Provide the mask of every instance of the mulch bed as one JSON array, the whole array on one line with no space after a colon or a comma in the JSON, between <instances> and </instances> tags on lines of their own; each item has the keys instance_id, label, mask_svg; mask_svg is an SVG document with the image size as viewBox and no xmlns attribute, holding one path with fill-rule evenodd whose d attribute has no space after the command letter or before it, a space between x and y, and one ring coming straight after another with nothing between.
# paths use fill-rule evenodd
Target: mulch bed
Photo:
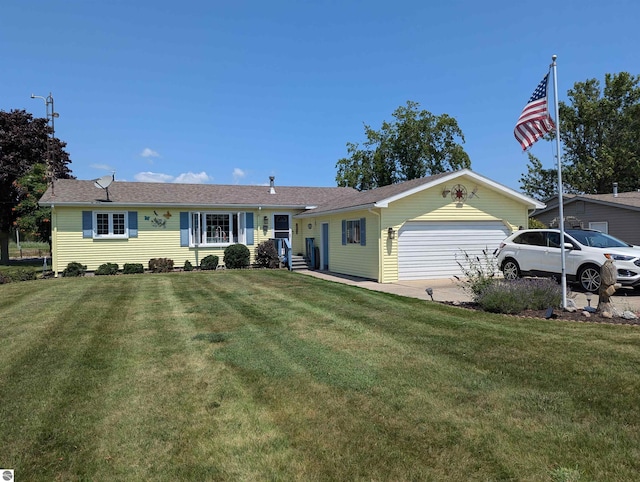
<instances>
[{"instance_id":1,"label":"mulch bed","mask_svg":"<svg viewBox=\"0 0 640 482\"><path fill-rule=\"evenodd\" d=\"M564 311L558 308L553 310L551 318L556 320L589 323L619 324L640 326L640 318L628 320L620 317L608 318L604 317L598 313L590 313L588 317L580 310L574 312ZM512 316L524 318L549 319L548 310L526 310L520 313L506 316ZM478 311L483 311L477 303L471 302L441 302L445 304Z\"/></svg>"}]
</instances>

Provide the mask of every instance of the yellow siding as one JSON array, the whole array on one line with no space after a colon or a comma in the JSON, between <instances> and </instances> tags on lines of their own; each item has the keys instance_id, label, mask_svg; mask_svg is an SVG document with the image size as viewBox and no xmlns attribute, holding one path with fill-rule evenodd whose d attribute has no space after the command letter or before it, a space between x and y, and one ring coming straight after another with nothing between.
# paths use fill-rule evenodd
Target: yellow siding
<instances>
[{"instance_id":1,"label":"yellow siding","mask_svg":"<svg viewBox=\"0 0 640 482\"><path fill-rule=\"evenodd\" d=\"M321 231L323 223L329 223L329 271L378 280L379 272L379 222L377 216L367 211L355 211L347 213L338 214L328 217L322 217L301 219L304 230L304 237L315 237L315 245L321 248ZM354 244L342 245L342 220L356 220L366 218L366 245ZM311 229L307 229L309 224L313 225Z\"/></svg>"},{"instance_id":2,"label":"yellow siding","mask_svg":"<svg viewBox=\"0 0 640 482\"><path fill-rule=\"evenodd\" d=\"M138 215L138 237L125 239L102 239L82 238L82 211L91 210L86 208L56 206L52 218L53 270L57 273L63 271L69 263L75 261L86 265L90 272L107 262L116 262L122 267L124 263L142 263L147 269L149 258L171 258L175 267L182 267L187 259L196 267L204 257L210 254L217 255L223 261L224 247L180 247L180 212L195 210L186 208L170 209L171 217L167 219L165 227L155 227L151 221L156 217L152 208L102 209L106 211L136 211ZM273 211L255 209L254 213L254 244L248 246L251 254L251 263L255 258L255 248L263 241L273 237ZM303 246L304 240L300 241L295 234L295 220L292 219L293 246ZM264 230L263 217L268 216L268 227ZM237 208L226 210L236 212ZM291 211L291 216L298 213ZM166 207L161 213L167 212ZM225 211L223 208L215 211Z\"/></svg>"}]
</instances>

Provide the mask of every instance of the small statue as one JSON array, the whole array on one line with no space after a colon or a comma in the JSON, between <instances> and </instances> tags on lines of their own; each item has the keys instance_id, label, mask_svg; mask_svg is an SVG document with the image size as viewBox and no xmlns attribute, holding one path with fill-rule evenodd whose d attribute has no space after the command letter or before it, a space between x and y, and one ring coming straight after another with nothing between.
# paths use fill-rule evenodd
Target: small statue
<instances>
[{"instance_id":1,"label":"small statue","mask_svg":"<svg viewBox=\"0 0 640 482\"><path fill-rule=\"evenodd\" d=\"M617 282L617 271L615 265L612 260L607 259L601 268L601 283L599 291L599 300L596 312L608 318L613 318L613 307L610 298L621 285Z\"/></svg>"}]
</instances>

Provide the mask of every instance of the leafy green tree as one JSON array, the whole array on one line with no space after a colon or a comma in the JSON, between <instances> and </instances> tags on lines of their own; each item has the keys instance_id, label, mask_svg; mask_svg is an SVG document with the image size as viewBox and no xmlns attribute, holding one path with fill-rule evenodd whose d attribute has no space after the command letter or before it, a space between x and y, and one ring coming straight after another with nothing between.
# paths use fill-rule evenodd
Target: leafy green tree
<instances>
[{"instance_id":1,"label":"leafy green tree","mask_svg":"<svg viewBox=\"0 0 640 482\"><path fill-rule=\"evenodd\" d=\"M563 157L568 166L566 170L567 183L581 192L594 194L611 192L613 182L617 182L621 191L635 190L640 184L640 76L633 76L626 72L615 74L605 74L605 87L601 91L599 80L593 79L576 83L568 93L571 104L559 103L561 139L563 143Z\"/></svg>"},{"instance_id":2,"label":"leafy green tree","mask_svg":"<svg viewBox=\"0 0 640 482\"><path fill-rule=\"evenodd\" d=\"M8 249L9 235L10 230L18 216L16 208L25 197L38 195L20 187L18 180L33 171L36 164L42 164L49 158L53 175L57 178L71 178L71 172L67 165L71 162L69 156L64 149L65 143L56 138L50 138L51 129L45 118L35 118L24 110L13 110L9 112L0 110L0 263L7 264L9 259Z\"/></svg>"},{"instance_id":3,"label":"leafy green tree","mask_svg":"<svg viewBox=\"0 0 640 482\"><path fill-rule=\"evenodd\" d=\"M569 103L560 102L559 106L561 139L563 143L563 188L565 192L594 194L611 192L613 183L617 181L620 191L636 190L640 184L640 76L633 76L626 72L616 74L606 74L604 90L600 88L599 80L593 79L577 83L568 92ZM557 193L557 186L553 186L554 169L543 169L540 161L530 154L528 171L519 181L524 192L539 199L545 199ZM552 133L544 139L551 140L555 138Z\"/></svg>"},{"instance_id":4,"label":"leafy green tree","mask_svg":"<svg viewBox=\"0 0 640 482\"><path fill-rule=\"evenodd\" d=\"M382 123L380 130L376 131L368 125L364 125L366 140L361 146L357 143L347 143L348 157L338 160L336 181L339 186L352 187L359 190L365 190L453 170L470 167L470 160L460 143L464 143L464 136L455 119L445 114L437 116L426 110L419 110L418 102L408 101L406 106L401 106L393 112L394 121Z\"/></svg>"},{"instance_id":5,"label":"leafy green tree","mask_svg":"<svg viewBox=\"0 0 640 482\"><path fill-rule=\"evenodd\" d=\"M37 202L47 189L47 168L45 164L41 163L36 163L29 172L14 182L14 185L19 195L19 200L15 208L15 213L17 217L15 225L28 239L40 241L50 241L50 225L51 211L49 207L40 207Z\"/></svg>"}]
</instances>

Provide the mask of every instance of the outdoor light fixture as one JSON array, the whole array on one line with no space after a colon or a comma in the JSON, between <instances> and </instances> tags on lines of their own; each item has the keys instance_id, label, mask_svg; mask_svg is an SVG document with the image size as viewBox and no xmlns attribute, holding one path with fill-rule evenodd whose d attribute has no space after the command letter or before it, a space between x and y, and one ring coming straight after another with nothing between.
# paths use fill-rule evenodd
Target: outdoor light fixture
<instances>
[{"instance_id":1,"label":"outdoor light fixture","mask_svg":"<svg viewBox=\"0 0 640 482\"><path fill-rule=\"evenodd\" d=\"M388 230L388 238L392 240L393 239L395 238L395 232L393 228L391 227L389 227Z\"/></svg>"},{"instance_id":2,"label":"outdoor light fixture","mask_svg":"<svg viewBox=\"0 0 640 482\"><path fill-rule=\"evenodd\" d=\"M451 190L446 189L446 186L442 192L442 197L445 198L450 194Z\"/></svg>"},{"instance_id":3,"label":"outdoor light fixture","mask_svg":"<svg viewBox=\"0 0 640 482\"><path fill-rule=\"evenodd\" d=\"M587 298L588 307L592 306L591 305L591 302L593 294L590 292L586 292L585 294L586 300Z\"/></svg>"},{"instance_id":4,"label":"outdoor light fixture","mask_svg":"<svg viewBox=\"0 0 640 482\"><path fill-rule=\"evenodd\" d=\"M430 297L432 301L434 300L433 295L433 289L429 287L430 288L426 288L426 292Z\"/></svg>"}]
</instances>

